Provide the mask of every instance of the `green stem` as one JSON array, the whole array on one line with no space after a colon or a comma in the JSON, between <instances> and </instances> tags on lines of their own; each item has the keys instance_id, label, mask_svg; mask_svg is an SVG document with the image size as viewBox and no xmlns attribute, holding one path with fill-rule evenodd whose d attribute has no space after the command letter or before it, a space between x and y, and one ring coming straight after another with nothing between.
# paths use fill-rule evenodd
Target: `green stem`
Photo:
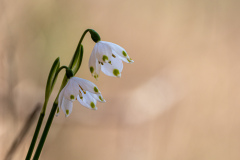
<instances>
[{"instance_id":1,"label":"green stem","mask_svg":"<svg viewBox=\"0 0 240 160\"><path fill-rule=\"evenodd\" d=\"M82 35L79 42L79 46L80 46L86 34L90 29L86 29Z\"/></svg>"},{"instance_id":2,"label":"green stem","mask_svg":"<svg viewBox=\"0 0 240 160\"><path fill-rule=\"evenodd\" d=\"M45 115L46 108L48 101L49 97L48 96L45 100L45 101L40 114L39 117L37 125L32 139L27 155L25 159L26 160L30 160L30 159L32 155L33 150L35 146L38 135L41 128L42 123ZM54 82L57 77L59 73L63 68L67 69L69 68L65 66L61 66L63 67L60 67L57 71L55 75L54 80ZM52 87L51 91L53 89Z\"/></svg>"},{"instance_id":3,"label":"green stem","mask_svg":"<svg viewBox=\"0 0 240 160\"><path fill-rule=\"evenodd\" d=\"M50 128L55 114L57 109L58 104L57 99L58 101L58 96L57 96L54 103L46 124L42 135L37 148L35 154L33 158L33 160L38 160L42 150L44 144L48 133ZM78 46L81 46L81 44L86 34L90 29L86 29L88 30L85 30L80 39ZM60 90L58 94L59 96L59 94L62 89L66 84L68 80L68 79L64 77L62 84L60 88ZM56 74L57 75L60 71L62 69L67 67L65 66L61 66L63 67L60 67ZM40 130L41 125L41 123L39 128Z\"/></svg>"},{"instance_id":4,"label":"green stem","mask_svg":"<svg viewBox=\"0 0 240 160\"><path fill-rule=\"evenodd\" d=\"M37 125L35 130L34 135L31 142L27 155L25 160L30 160L34 147L36 143L37 138L42 124L45 114L45 112L41 112L39 117ZM43 108L46 108L46 103L44 103Z\"/></svg>"},{"instance_id":5,"label":"green stem","mask_svg":"<svg viewBox=\"0 0 240 160\"><path fill-rule=\"evenodd\" d=\"M56 100L55 101L53 104L53 107L52 108L49 116L45 127L41 138L40 140L34 156L33 159L34 160L38 160L43 147L45 141L50 128L54 117L55 113L57 109L58 104Z\"/></svg>"},{"instance_id":6,"label":"green stem","mask_svg":"<svg viewBox=\"0 0 240 160\"><path fill-rule=\"evenodd\" d=\"M50 128L55 114L58 106L58 97L63 87L66 85L67 81L63 81L58 94L54 102L49 116L43 132L37 148L35 154L33 158L33 160L38 160L42 150L44 144L48 133ZM64 67L65 66L58 68L61 69L66 67Z\"/></svg>"}]
</instances>

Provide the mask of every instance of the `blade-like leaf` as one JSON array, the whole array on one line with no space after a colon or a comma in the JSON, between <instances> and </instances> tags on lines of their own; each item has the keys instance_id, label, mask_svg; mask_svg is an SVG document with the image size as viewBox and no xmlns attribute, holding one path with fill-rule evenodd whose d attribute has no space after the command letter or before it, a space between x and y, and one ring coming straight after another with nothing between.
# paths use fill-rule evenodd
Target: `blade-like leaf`
<instances>
[{"instance_id":1,"label":"blade-like leaf","mask_svg":"<svg viewBox=\"0 0 240 160\"><path fill-rule=\"evenodd\" d=\"M49 74L46 87L45 94L45 101L47 101L48 100L51 93L54 85L56 81L56 77L55 76L57 71L58 71L60 64L60 58L58 57L54 62L50 71Z\"/></svg>"},{"instance_id":2,"label":"blade-like leaf","mask_svg":"<svg viewBox=\"0 0 240 160\"><path fill-rule=\"evenodd\" d=\"M76 74L80 67L82 61L83 53L83 46L78 44L77 48L73 57L69 65L69 68L73 71L74 75Z\"/></svg>"}]
</instances>

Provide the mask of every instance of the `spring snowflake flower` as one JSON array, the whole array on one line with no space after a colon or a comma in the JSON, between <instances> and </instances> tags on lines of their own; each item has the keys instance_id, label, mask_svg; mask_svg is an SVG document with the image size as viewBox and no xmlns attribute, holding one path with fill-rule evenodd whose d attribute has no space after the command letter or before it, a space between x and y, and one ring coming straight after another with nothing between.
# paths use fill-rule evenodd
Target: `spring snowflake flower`
<instances>
[{"instance_id":1,"label":"spring snowflake flower","mask_svg":"<svg viewBox=\"0 0 240 160\"><path fill-rule=\"evenodd\" d=\"M60 108L62 109L65 114L66 118L67 117L71 114L73 105L73 101L77 100L84 106L90 109L96 110L97 109L96 105L96 101L102 102L106 102L105 101L102 96L96 85L89 81L81 78L75 77L71 77L65 87L63 88L59 95L58 101L58 105L56 117L57 115L58 117Z\"/></svg>"},{"instance_id":2,"label":"spring snowflake flower","mask_svg":"<svg viewBox=\"0 0 240 160\"><path fill-rule=\"evenodd\" d=\"M98 41L95 45L91 54L89 61L89 66L91 74L97 79L99 76L100 70L102 70L102 72L109 76L117 77L121 77L121 73L123 68L123 64L122 61L129 63L133 63L134 62L128 55L125 49L116 44L110 42L102 41Z\"/></svg>"}]
</instances>

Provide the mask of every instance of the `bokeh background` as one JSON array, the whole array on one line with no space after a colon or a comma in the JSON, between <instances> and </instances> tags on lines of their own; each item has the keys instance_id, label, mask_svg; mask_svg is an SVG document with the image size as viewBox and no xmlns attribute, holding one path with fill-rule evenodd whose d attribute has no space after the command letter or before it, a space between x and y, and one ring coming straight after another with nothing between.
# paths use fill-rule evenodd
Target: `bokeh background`
<instances>
[{"instance_id":1,"label":"bokeh background","mask_svg":"<svg viewBox=\"0 0 240 160\"><path fill-rule=\"evenodd\" d=\"M34 109L37 103L43 103L45 85L50 68L54 60L59 56L61 60L61 65L68 65L75 50L81 35L86 28L93 28L98 32L103 40L113 42L125 48L130 56L135 61L132 65L125 63L121 78L106 77L102 72L98 81L91 76L88 67L88 60L94 45L88 33L84 40L84 59L77 76L92 81L98 86L107 102L103 104L98 103L98 111L93 111L83 107L75 100L73 111L70 117L66 118L62 113L54 120L41 155L40 159L45 160L74 160L79 159L92 160L96 159L111 160L214 160L240 160L240 84L240 43L240 1L234 0L140 0L68 0L41 0L36 1L24 0L20 1L8 0L0 0L0 128L0 159L4 159L14 140L18 135L28 116ZM28 149L36 124L36 120L12 157L13 160L24 159ZM58 91L64 73L61 73L52 95L43 124L44 126L53 101Z\"/></svg>"}]
</instances>

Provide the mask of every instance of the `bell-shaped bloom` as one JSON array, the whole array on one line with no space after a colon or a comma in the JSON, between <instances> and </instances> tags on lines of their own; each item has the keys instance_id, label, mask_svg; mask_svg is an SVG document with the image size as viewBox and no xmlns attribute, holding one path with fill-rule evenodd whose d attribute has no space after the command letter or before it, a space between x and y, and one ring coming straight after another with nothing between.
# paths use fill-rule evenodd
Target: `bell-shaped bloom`
<instances>
[{"instance_id":1,"label":"bell-shaped bloom","mask_svg":"<svg viewBox=\"0 0 240 160\"><path fill-rule=\"evenodd\" d=\"M71 114L73 105L73 101L77 100L84 106L90 109L96 110L97 109L96 104L97 101L101 102L105 102L105 101L102 96L96 85L89 81L81 78L75 77L71 77L68 82L64 88L61 91L58 98L58 105L57 112L56 116L58 116L60 109L61 108L65 114L66 118L67 117Z\"/></svg>"},{"instance_id":2,"label":"bell-shaped bloom","mask_svg":"<svg viewBox=\"0 0 240 160\"><path fill-rule=\"evenodd\" d=\"M89 61L89 66L91 74L97 79L99 76L100 70L104 73L109 76L117 77L121 77L121 73L123 68L123 64L122 61L129 63L133 63L134 62L128 55L125 49L116 44L109 42L104 41L100 41L96 43L91 54Z\"/></svg>"}]
</instances>

